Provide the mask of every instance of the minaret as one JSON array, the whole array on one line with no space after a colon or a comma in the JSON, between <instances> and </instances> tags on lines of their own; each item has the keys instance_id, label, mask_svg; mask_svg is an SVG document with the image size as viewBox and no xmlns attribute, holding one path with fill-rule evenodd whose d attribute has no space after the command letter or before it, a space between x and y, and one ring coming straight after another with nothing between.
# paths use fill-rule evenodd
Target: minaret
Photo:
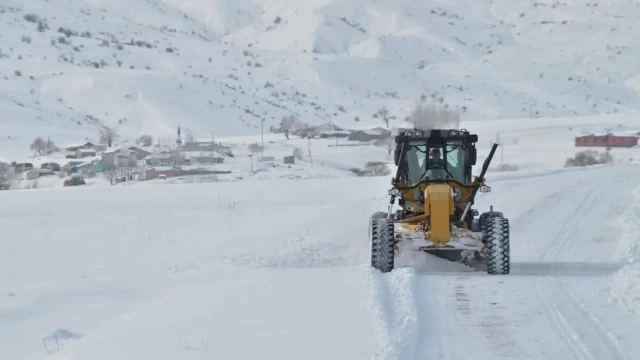
<instances>
[{"instance_id":1,"label":"minaret","mask_svg":"<svg viewBox=\"0 0 640 360\"><path fill-rule=\"evenodd\" d=\"M177 137L176 142L177 146L176 147L176 161L177 165L180 165L182 163L181 150L181 142L182 144L181 135L180 126L178 126L177 133Z\"/></svg>"}]
</instances>

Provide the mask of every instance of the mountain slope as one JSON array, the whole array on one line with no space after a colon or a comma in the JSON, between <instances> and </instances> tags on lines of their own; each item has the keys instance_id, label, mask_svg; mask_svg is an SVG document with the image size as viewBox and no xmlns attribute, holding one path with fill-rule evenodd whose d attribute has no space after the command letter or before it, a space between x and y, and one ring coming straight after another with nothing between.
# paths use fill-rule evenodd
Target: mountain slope
<instances>
[{"instance_id":1,"label":"mountain slope","mask_svg":"<svg viewBox=\"0 0 640 360\"><path fill-rule=\"evenodd\" d=\"M636 111L640 106L636 90L640 89L636 57L639 49L633 40L640 30L635 20L640 7L624 0L587 3L484 1L355 1L323 0L304 2L290 0L234 1L226 0L82 1L7 0L0 7L0 99L2 133L0 151L25 148L36 135L52 137L58 144L96 136L95 123L100 122L118 128L122 141L145 134L172 138L178 123L198 136L259 134L262 118L267 129L278 124L281 117L292 113L311 124L330 122L347 127L368 127L382 125L382 121L371 116L382 106L388 106L397 126L421 95L463 110L465 119L568 115Z\"/></svg>"}]
</instances>

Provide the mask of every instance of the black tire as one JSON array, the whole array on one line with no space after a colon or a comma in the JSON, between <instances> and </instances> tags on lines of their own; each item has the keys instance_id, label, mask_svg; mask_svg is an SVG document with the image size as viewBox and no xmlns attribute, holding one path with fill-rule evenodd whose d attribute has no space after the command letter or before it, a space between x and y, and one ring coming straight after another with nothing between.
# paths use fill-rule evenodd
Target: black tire
<instances>
[{"instance_id":1,"label":"black tire","mask_svg":"<svg viewBox=\"0 0 640 360\"><path fill-rule=\"evenodd\" d=\"M495 212L488 212L482 213L479 217L479 222L480 230L484 232L487 228L486 222L489 217L493 216L504 217L503 213L494 211Z\"/></svg>"},{"instance_id":2,"label":"black tire","mask_svg":"<svg viewBox=\"0 0 640 360\"><path fill-rule=\"evenodd\" d=\"M370 240L372 237L372 230L373 226L372 225L379 219L388 217L386 212L378 211L371 215L371 216L369 220L369 231L368 235Z\"/></svg>"},{"instance_id":3,"label":"black tire","mask_svg":"<svg viewBox=\"0 0 640 360\"><path fill-rule=\"evenodd\" d=\"M486 245L485 250L487 269L487 273L491 275L505 275L510 273L510 238L509 221L505 218L495 214L486 218Z\"/></svg>"},{"instance_id":4,"label":"black tire","mask_svg":"<svg viewBox=\"0 0 640 360\"><path fill-rule=\"evenodd\" d=\"M394 224L392 219L387 219L387 213L375 213L371 218L369 229L371 244L371 266L384 273L392 271L394 267L395 246L394 241Z\"/></svg>"}]
</instances>

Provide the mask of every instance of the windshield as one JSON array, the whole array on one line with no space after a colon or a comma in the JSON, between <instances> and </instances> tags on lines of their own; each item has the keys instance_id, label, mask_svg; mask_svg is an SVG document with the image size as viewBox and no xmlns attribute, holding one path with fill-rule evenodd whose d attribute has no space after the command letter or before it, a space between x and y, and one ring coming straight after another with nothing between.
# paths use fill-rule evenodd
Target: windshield
<instances>
[{"instance_id":1,"label":"windshield","mask_svg":"<svg viewBox=\"0 0 640 360\"><path fill-rule=\"evenodd\" d=\"M447 154L446 158L447 164L447 169L451 176L452 175L454 179L461 182L465 183L464 168L465 159L464 157L465 153L460 145L447 145Z\"/></svg>"},{"instance_id":2,"label":"windshield","mask_svg":"<svg viewBox=\"0 0 640 360\"><path fill-rule=\"evenodd\" d=\"M415 184L427 178L432 179L453 179L465 183L464 168L465 159L464 156L465 152L460 145L448 145L445 147L428 147L423 144L410 144L410 148L407 152L406 158L407 164L407 179L411 184ZM444 160L442 154L444 154Z\"/></svg>"}]
</instances>

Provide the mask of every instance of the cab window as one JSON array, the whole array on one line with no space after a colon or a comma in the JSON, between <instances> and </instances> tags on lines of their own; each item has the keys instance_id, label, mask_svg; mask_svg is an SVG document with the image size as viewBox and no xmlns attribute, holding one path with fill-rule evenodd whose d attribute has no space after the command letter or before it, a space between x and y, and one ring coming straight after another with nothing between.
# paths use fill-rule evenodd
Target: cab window
<instances>
[{"instance_id":1,"label":"cab window","mask_svg":"<svg viewBox=\"0 0 640 360\"><path fill-rule=\"evenodd\" d=\"M462 147L458 145L448 145L446 159L448 172L452 175L454 179L461 182L465 183L464 172L464 157L465 153Z\"/></svg>"}]
</instances>

